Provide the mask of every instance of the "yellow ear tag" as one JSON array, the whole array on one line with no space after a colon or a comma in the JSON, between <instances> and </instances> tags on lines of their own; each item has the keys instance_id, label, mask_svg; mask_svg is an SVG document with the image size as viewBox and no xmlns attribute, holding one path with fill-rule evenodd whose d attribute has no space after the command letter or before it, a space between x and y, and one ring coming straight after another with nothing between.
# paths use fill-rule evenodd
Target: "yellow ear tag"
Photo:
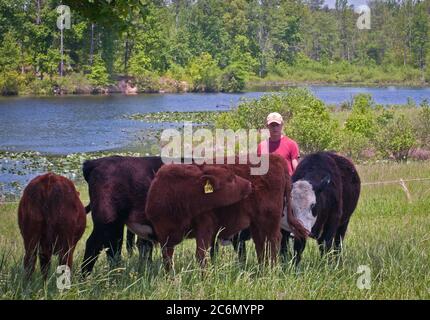
<instances>
[{"instance_id":1,"label":"yellow ear tag","mask_svg":"<svg viewBox=\"0 0 430 320\"><path fill-rule=\"evenodd\" d=\"M205 194L209 193L213 193L214 192L213 187L209 181L210 180L207 180L205 185L204 188L204 192Z\"/></svg>"}]
</instances>

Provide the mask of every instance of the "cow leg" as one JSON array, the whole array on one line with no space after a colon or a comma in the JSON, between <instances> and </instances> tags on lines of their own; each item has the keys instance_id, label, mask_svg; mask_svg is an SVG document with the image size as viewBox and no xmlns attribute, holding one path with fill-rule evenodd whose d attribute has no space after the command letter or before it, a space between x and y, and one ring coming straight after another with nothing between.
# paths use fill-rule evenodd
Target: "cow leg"
<instances>
[{"instance_id":1,"label":"cow leg","mask_svg":"<svg viewBox=\"0 0 430 320\"><path fill-rule=\"evenodd\" d=\"M86 243L86 247L84 257L81 267L82 276L83 275L85 276L91 273L99 255L103 247L103 235L101 229L104 227L95 225L91 234Z\"/></svg>"},{"instance_id":2,"label":"cow leg","mask_svg":"<svg viewBox=\"0 0 430 320\"><path fill-rule=\"evenodd\" d=\"M205 267L207 262L206 255L207 251L210 249L211 245L211 241L212 235L208 232L202 232L201 230L197 230L196 235L196 256L199 262L201 267L203 268Z\"/></svg>"},{"instance_id":3,"label":"cow leg","mask_svg":"<svg viewBox=\"0 0 430 320\"><path fill-rule=\"evenodd\" d=\"M245 231L241 231L236 235L234 236L232 241L233 243L234 249L238 254L238 258L240 263L245 263L246 261L246 252Z\"/></svg>"},{"instance_id":4,"label":"cow leg","mask_svg":"<svg viewBox=\"0 0 430 320\"><path fill-rule=\"evenodd\" d=\"M36 259L37 261L38 246L39 240L34 238L29 238L31 239L25 239L25 250L24 263L24 267L26 275L26 277L28 280L33 273L35 269Z\"/></svg>"},{"instance_id":5,"label":"cow leg","mask_svg":"<svg viewBox=\"0 0 430 320\"><path fill-rule=\"evenodd\" d=\"M265 247L267 238L261 233L259 228L252 225L251 224L250 230L251 228L251 234L254 241L256 250L257 258L257 259L260 265L261 264L265 262L267 257L267 252Z\"/></svg>"},{"instance_id":6,"label":"cow leg","mask_svg":"<svg viewBox=\"0 0 430 320\"><path fill-rule=\"evenodd\" d=\"M290 232L289 232L285 230L281 229L281 237L280 254L281 258L283 261L287 261L288 255L288 244L290 236Z\"/></svg>"},{"instance_id":7,"label":"cow leg","mask_svg":"<svg viewBox=\"0 0 430 320\"><path fill-rule=\"evenodd\" d=\"M348 226L349 221L346 221L345 223L338 227L335 238L335 244L334 242L335 249L337 253L340 253L342 249L342 243L345 236L346 231Z\"/></svg>"},{"instance_id":8,"label":"cow leg","mask_svg":"<svg viewBox=\"0 0 430 320\"><path fill-rule=\"evenodd\" d=\"M170 271L172 269L173 265L173 260L174 246L166 244L165 244L162 249L163 262L164 262L165 267L166 271Z\"/></svg>"},{"instance_id":9,"label":"cow leg","mask_svg":"<svg viewBox=\"0 0 430 320\"><path fill-rule=\"evenodd\" d=\"M127 228L126 243L126 247L127 251L130 256L133 254L133 251L135 243L135 234L129 230Z\"/></svg>"},{"instance_id":10,"label":"cow leg","mask_svg":"<svg viewBox=\"0 0 430 320\"><path fill-rule=\"evenodd\" d=\"M119 221L108 224L104 230L104 247L107 248L106 255L107 253L108 260L111 268L117 267L121 260L122 245L123 241L124 229L124 224Z\"/></svg>"},{"instance_id":11,"label":"cow leg","mask_svg":"<svg viewBox=\"0 0 430 320\"><path fill-rule=\"evenodd\" d=\"M212 241L212 245L210 249L210 255L212 263L214 263L216 255L218 254L219 250L219 245L217 237L215 237Z\"/></svg>"},{"instance_id":12,"label":"cow leg","mask_svg":"<svg viewBox=\"0 0 430 320\"><path fill-rule=\"evenodd\" d=\"M306 239L294 239L294 258L295 264L297 267L301 260L302 254L305 248L306 244Z\"/></svg>"},{"instance_id":13,"label":"cow leg","mask_svg":"<svg viewBox=\"0 0 430 320\"><path fill-rule=\"evenodd\" d=\"M318 239L319 248L320 248L321 255L323 255L329 252L332 248L337 229L338 229L338 223L337 219L336 219L333 214L333 218L328 220L325 226L324 230L322 234Z\"/></svg>"},{"instance_id":14,"label":"cow leg","mask_svg":"<svg viewBox=\"0 0 430 320\"><path fill-rule=\"evenodd\" d=\"M46 281L49 271L51 262L52 252L53 249L50 244L42 244L39 250L39 259L40 267L44 280Z\"/></svg>"},{"instance_id":15,"label":"cow leg","mask_svg":"<svg viewBox=\"0 0 430 320\"><path fill-rule=\"evenodd\" d=\"M73 254L75 249L75 245L71 245L73 246L64 246L62 250L60 250L59 255L59 259L60 265L67 265L70 269L71 270L72 269L73 261Z\"/></svg>"},{"instance_id":16,"label":"cow leg","mask_svg":"<svg viewBox=\"0 0 430 320\"><path fill-rule=\"evenodd\" d=\"M139 259L141 262L150 263L152 262L152 257L153 249L154 245L152 241L147 240L140 238L138 238L137 243L137 245L139 253Z\"/></svg>"}]
</instances>

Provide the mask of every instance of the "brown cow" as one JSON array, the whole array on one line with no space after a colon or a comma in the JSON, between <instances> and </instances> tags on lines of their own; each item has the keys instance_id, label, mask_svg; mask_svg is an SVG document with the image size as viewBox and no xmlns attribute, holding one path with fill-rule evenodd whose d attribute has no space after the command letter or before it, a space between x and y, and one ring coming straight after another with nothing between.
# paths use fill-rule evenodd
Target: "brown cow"
<instances>
[{"instance_id":1,"label":"brown cow","mask_svg":"<svg viewBox=\"0 0 430 320\"><path fill-rule=\"evenodd\" d=\"M274 262L278 253L281 236L280 229L280 223L283 212L284 204L284 200L287 210L287 219L290 224L299 238L304 238L308 235L306 231L296 218L292 214L290 199L291 187L291 182L286 161L281 157L274 154L269 155L269 169L267 173L263 175L251 175L250 170L252 164L239 164L231 165L235 174L250 181L253 186L253 191L249 197L234 205L216 209L214 214L213 224L209 227L207 221L203 227L211 230L199 231L206 233L210 232L214 238L216 232L220 229L219 238L224 239L229 239L242 230L249 227L253 239L255 243L257 257L260 263L264 261L265 255L265 244L269 245L268 246L270 258Z\"/></svg>"},{"instance_id":2,"label":"brown cow","mask_svg":"<svg viewBox=\"0 0 430 320\"><path fill-rule=\"evenodd\" d=\"M33 179L27 186L19 203L18 216L19 227L24 240L25 250L24 265L28 278L34 271L35 265L38 253L41 270L45 279L47 278L52 254L58 254L60 265L68 265L71 269L73 260L73 254L76 244L81 237L85 229L86 223L86 218L85 209L79 198L79 194L74 185L69 179L52 173L47 173Z\"/></svg>"},{"instance_id":3,"label":"brown cow","mask_svg":"<svg viewBox=\"0 0 430 320\"><path fill-rule=\"evenodd\" d=\"M200 216L204 216L214 208L230 205L243 199L251 193L252 187L249 181L235 175L231 169L226 167L210 165L184 165L172 164L161 167L157 173L149 189L145 211L145 219L144 224L149 222L157 240L162 247L163 258L167 269L171 267L174 246L181 242L193 226L193 219ZM203 233L195 234L197 245L197 257L202 258L201 250L210 246L211 238L207 238ZM139 217L129 217L129 220L139 221ZM140 236L147 236L144 234L139 234L139 230L135 230Z\"/></svg>"},{"instance_id":4,"label":"brown cow","mask_svg":"<svg viewBox=\"0 0 430 320\"><path fill-rule=\"evenodd\" d=\"M284 198L287 202L288 221L293 228L298 237L306 237L306 231L303 227L294 217L291 210L290 200L291 184L287 168L287 164L283 158L276 155L269 155L269 171L264 175L250 175L252 164L214 165L209 165L205 167L222 168L252 182L252 193L245 199L237 203L228 206L219 204L215 210L207 211L203 214L195 215L190 221L190 214L180 207L184 202L191 206L197 205L195 190L189 189L183 190L181 185L176 197L172 197L169 193L175 194L176 183L172 185L178 178L174 176L164 175L159 177L157 188L151 186L153 193L149 194L146 209L147 217L153 225L155 235L162 244L165 239L178 243L186 236L196 238L197 246L197 255L200 262L204 262L206 250L210 248L215 239L217 232L221 230L219 237L226 239L230 238L241 230L250 227L256 246L257 255L260 262L264 259L264 248L266 241L269 245L272 261L276 259L280 240L280 222L284 205ZM151 203L162 204L165 211L161 210ZM166 186L170 186L174 189L166 193ZM160 226L155 229L154 221ZM182 223L185 216L187 223ZM174 241L170 237L175 237ZM166 250L170 250L167 245Z\"/></svg>"}]
</instances>

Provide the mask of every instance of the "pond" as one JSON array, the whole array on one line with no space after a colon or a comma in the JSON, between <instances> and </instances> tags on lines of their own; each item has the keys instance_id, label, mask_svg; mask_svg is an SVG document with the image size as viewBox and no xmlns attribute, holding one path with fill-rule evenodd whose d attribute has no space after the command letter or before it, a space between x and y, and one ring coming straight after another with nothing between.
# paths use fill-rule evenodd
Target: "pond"
<instances>
[{"instance_id":1,"label":"pond","mask_svg":"<svg viewBox=\"0 0 430 320\"><path fill-rule=\"evenodd\" d=\"M162 111L224 111L237 104L243 98L257 98L268 92L248 92L238 94L216 93L156 94L144 94L133 96L114 95L104 96L27 97L0 98L0 150L5 150L17 152L26 150L52 154L66 154L80 152L89 152L125 148L141 135L150 130L153 125L145 122L126 119L124 115ZM418 103L425 99L430 99L430 88L399 88L395 87L377 88L322 86L310 86L311 91L318 97L328 104L339 104L345 101L350 101L355 94L362 93L370 93L377 104L404 104L409 97Z\"/></svg>"}]
</instances>

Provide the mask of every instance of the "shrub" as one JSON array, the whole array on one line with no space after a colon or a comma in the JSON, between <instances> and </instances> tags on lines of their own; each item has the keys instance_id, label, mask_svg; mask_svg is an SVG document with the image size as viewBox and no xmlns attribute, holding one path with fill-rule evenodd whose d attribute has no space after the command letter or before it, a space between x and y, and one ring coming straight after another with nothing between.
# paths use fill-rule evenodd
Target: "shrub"
<instances>
[{"instance_id":1,"label":"shrub","mask_svg":"<svg viewBox=\"0 0 430 320\"><path fill-rule=\"evenodd\" d=\"M343 129L341 135L341 140L340 147L342 152L349 157L356 160L361 159L364 151L368 148L370 148L371 144L368 138L357 132L353 132Z\"/></svg>"},{"instance_id":2,"label":"shrub","mask_svg":"<svg viewBox=\"0 0 430 320\"><path fill-rule=\"evenodd\" d=\"M192 82L194 91L210 92L219 90L219 82L220 70L216 62L209 53L204 53L199 56L194 58L188 66L187 68L187 72Z\"/></svg>"},{"instance_id":3,"label":"shrub","mask_svg":"<svg viewBox=\"0 0 430 320\"><path fill-rule=\"evenodd\" d=\"M372 105L373 105L371 96L367 94L359 94L354 97L352 108L352 111L350 115L347 119L345 123L345 129L347 133L353 133L364 137L370 139L374 136L375 130L375 114Z\"/></svg>"},{"instance_id":4,"label":"shrub","mask_svg":"<svg viewBox=\"0 0 430 320\"><path fill-rule=\"evenodd\" d=\"M242 128L247 129L260 129L265 127L265 120L268 114L272 112L278 112L283 116L285 124L285 131L291 138L295 139L304 153L336 148L338 145L338 122L330 118L330 114L322 101L315 98L309 90L298 88L290 88L285 92L280 94L264 95L260 99L245 101L241 103L232 111L221 114L216 121L216 127L225 128L229 128L235 130Z\"/></svg>"},{"instance_id":5,"label":"shrub","mask_svg":"<svg viewBox=\"0 0 430 320\"><path fill-rule=\"evenodd\" d=\"M173 79L181 81L187 81L189 80L187 75L186 72L185 68L177 64L173 63L172 63L169 69L166 73L166 76Z\"/></svg>"},{"instance_id":6,"label":"shrub","mask_svg":"<svg viewBox=\"0 0 430 320\"><path fill-rule=\"evenodd\" d=\"M416 135L419 141L420 146L424 148L430 148L430 106L428 102L429 101L424 100L421 104L421 108L418 113L418 115L414 122L415 122L415 129Z\"/></svg>"},{"instance_id":7,"label":"shrub","mask_svg":"<svg viewBox=\"0 0 430 320\"><path fill-rule=\"evenodd\" d=\"M29 92L34 95L51 95L54 93L53 88L53 82L49 78L39 79L35 78L29 85Z\"/></svg>"},{"instance_id":8,"label":"shrub","mask_svg":"<svg viewBox=\"0 0 430 320\"><path fill-rule=\"evenodd\" d=\"M220 78L220 82L221 90L225 92L238 92L242 91L245 87L246 83L247 73L238 65L234 64L227 67L223 72Z\"/></svg>"},{"instance_id":9,"label":"shrub","mask_svg":"<svg viewBox=\"0 0 430 320\"><path fill-rule=\"evenodd\" d=\"M286 123L285 130L287 134L297 142L300 148L304 153L308 153L337 148L339 143L338 137L339 133L338 122L331 118L330 114L322 101L315 98L312 102L302 106L296 109L290 121Z\"/></svg>"},{"instance_id":10,"label":"shrub","mask_svg":"<svg viewBox=\"0 0 430 320\"><path fill-rule=\"evenodd\" d=\"M9 71L1 72L0 75L0 91L1 95L17 95L19 91L20 87L24 80L22 74L21 76L18 72L11 70Z\"/></svg>"},{"instance_id":11,"label":"shrub","mask_svg":"<svg viewBox=\"0 0 430 320\"><path fill-rule=\"evenodd\" d=\"M94 58L93 64L91 67L91 71L89 75L88 73L88 78L93 85L98 86L106 86L110 84L108 71L107 70L105 62L103 60L100 55L95 55Z\"/></svg>"},{"instance_id":12,"label":"shrub","mask_svg":"<svg viewBox=\"0 0 430 320\"><path fill-rule=\"evenodd\" d=\"M137 77L141 76L145 74L149 71L150 67L151 59L145 54L143 50L141 50L135 54L130 58L128 71L131 76Z\"/></svg>"},{"instance_id":13,"label":"shrub","mask_svg":"<svg viewBox=\"0 0 430 320\"><path fill-rule=\"evenodd\" d=\"M137 87L140 92L159 92L161 86L160 81L160 77L154 72L149 71L145 71L140 74L135 76L135 82Z\"/></svg>"},{"instance_id":14,"label":"shrub","mask_svg":"<svg viewBox=\"0 0 430 320\"><path fill-rule=\"evenodd\" d=\"M82 73L72 73L63 77L59 77L55 79L59 87L63 93L84 94L82 93L90 94L92 89L91 84L87 77Z\"/></svg>"},{"instance_id":15,"label":"shrub","mask_svg":"<svg viewBox=\"0 0 430 320\"><path fill-rule=\"evenodd\" d=\"M272 112L278 112L283 116L285 123L293 115L288 100L288 94L284 93L279 94L268 94L264 95L258 99L244 100L234 109L232 111L221 114L216 121L216 126L222 128L230 128L236 130L241 128L248 129L260 129L264 128L266 124L265 121L268 114Z\"/></svg>"},{"instance_id":16,"label":"shrub","mask_svg":"<svg viewBox=\"0 0 430 320\"><path fill-rule=\"evenodd\" d=\"M393 157L397 161L406 161L411 148L416 145L416 140L411 122L403 115L399 115L398 117L388 120L386 125L380 125L379 127L378 133L375 137L375 145L377 149L383 157Z\"/></svg>"}]
</instances>

